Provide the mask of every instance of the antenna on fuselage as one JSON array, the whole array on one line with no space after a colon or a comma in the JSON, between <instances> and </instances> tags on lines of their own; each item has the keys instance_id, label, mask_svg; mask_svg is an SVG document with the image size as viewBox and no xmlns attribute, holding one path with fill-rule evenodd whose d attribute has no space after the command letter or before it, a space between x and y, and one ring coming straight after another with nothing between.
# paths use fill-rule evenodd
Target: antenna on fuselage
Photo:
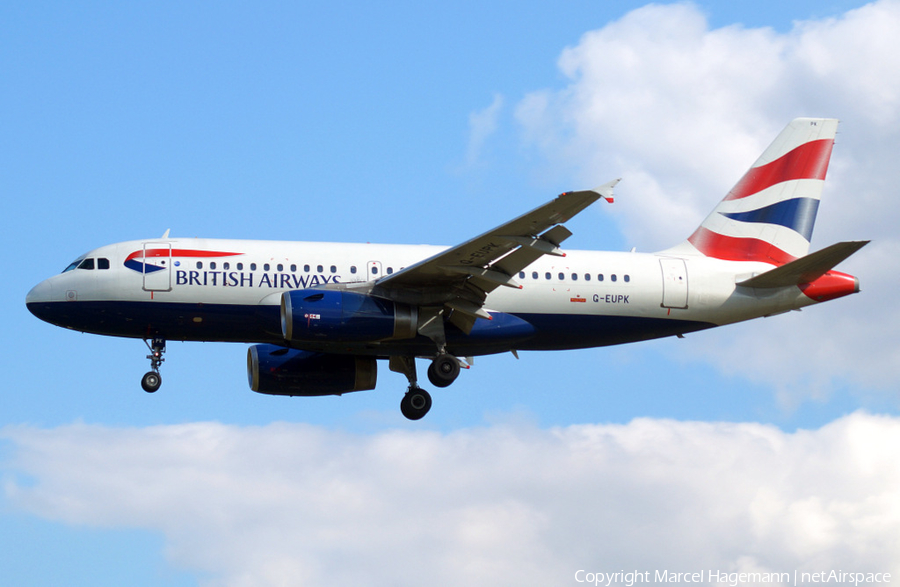
<instances>
[{"instance_id":1,"label":"antenna on fuselage","mask_svg":"<svg viewBox=\"0 0 900 587\"><path fill-rule=\"evenodd\" d=\"M162 236L161 239L167 239L169 238L170 230L171 229L167 229Z\"/></svg>"}]
</instances>

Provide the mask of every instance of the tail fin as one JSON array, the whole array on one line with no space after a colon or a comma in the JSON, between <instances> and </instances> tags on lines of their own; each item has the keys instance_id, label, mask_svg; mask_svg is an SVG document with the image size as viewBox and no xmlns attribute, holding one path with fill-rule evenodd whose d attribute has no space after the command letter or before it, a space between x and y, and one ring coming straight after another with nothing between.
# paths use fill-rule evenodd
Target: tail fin
<instances>
[{"instance_id":1,"label":"tail fin","mask_svg":"<svg viewBox=\"0 0 900 587\"><path fill-rule=\"evenodd\" d=\"M838 123L835 119L798 118L792 121L778 136L687 241L699 252L706 256L727 260L764 262L780 266L807 254Z\"/></svg>"}]
</instances>

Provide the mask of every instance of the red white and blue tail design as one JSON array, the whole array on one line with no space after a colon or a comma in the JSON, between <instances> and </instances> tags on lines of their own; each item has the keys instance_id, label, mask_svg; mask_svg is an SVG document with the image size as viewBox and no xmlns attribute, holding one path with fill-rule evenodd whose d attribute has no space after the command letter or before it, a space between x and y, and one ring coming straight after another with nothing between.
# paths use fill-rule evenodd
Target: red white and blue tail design
<instances>
[{"instance_id":1,"label":"red white and blue tail design","mask_svg":"<svg viewBox=\"0 0 900 587\"><path fill-rule=\"evenodd\" d=\"M778 136L688 240L695 249L706 256L726 260L763 262L780 266L807 255L826 173L838 124L836 119L799 118L792 121Z\"/></svg>"}]
</instances>

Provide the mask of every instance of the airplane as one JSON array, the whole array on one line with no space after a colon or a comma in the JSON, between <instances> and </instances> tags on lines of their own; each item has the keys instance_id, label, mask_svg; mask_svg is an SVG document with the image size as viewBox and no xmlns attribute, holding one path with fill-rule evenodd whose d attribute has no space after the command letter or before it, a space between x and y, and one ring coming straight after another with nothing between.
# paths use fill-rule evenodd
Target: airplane
<instances>
[{"instance_id":1,"label":"airplane","mask_svg":"<svg viewBox=\"0 0 900 587\"><path fill-rule=\"evenodd\" d=\"M264 394L296 396L338 395L375 388L379 359L409 382L400 405L403 416L415 421L431 409L432 396L418 385L416 359L428 359L427 379L439 389L451 385L476 356L509 352L597 347L675 336L760 317L776 315L859 292L859 279L833 268L870 241L843 241L809 255L810 241L838 125L835 119L797 118L789 124L686 241L657 253L561 250L560 244L573 234L562 224L598 200L614 201L615 180L591 190L566 192L540 207L456 246L255 241L163 237L105 245L77 258L63 272L38 284L26 296L26 307L39 319L68 329L102 335L143 339L149 349L150 370L141 378L144 391L157 392L167 341L212 341L248 343L248 379L252 390Z\"/></svg>"}]
</instances>

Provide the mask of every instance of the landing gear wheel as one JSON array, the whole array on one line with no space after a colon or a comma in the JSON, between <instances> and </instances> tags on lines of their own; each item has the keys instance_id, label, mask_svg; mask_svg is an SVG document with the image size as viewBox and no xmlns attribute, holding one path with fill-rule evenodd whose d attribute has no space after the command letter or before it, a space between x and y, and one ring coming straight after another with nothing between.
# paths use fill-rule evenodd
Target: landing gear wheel
<instances>
[{"instance_id":1,"label":"landing gear wheel","mask_svg":"<svg viewBox=\"0 0 900 587\"><path fill-rule=\"evenodd\" d=\"M425 416L431 408L432 402L432 398L428 392L419 388L411 388L406 393L401 401L400 406L401 412L408 420L418 420Z\"/></svg>"},{"instance_id":2,"label":"landing gear wheel","mask_svg":"<svg viewBox=\"0 0 900 587\"><path fill-rule=\"evenodd\" d=\"M142 378L141 385L144 390L149 393L154 393L161 387L161 377L159 371L161 364L165 361L164 356L166 348L165 340L161 338L154 338L151 343L145 339L144 341L150 351L146 358L150 360L151 364L151 371L147 372Z\"/></svg>"},{"instance_id":3,"label":"landing gear wheel","mask_svg":"<svg viewBox=\"0 0 900 587\"><path fill-rule=\"evenodd\" d=\"M429 366L427 373L430 382L437 387L446 387L452 384L456 379L460 372L460 367L458 359L448 354L441 354L436 357Z\"/></svg>"},{"instance_id":4,"label":"landing gear wheel","mask_svg":"<svg viewBox=\"0 0 900 587\"><path fill-rule=\"evenodd\" d=\"M141 385L145 392L151 393L155 392L161 387L161 377L159 373L154 371L149 371L142 378Z\"/></svg>"}]
</instances>

